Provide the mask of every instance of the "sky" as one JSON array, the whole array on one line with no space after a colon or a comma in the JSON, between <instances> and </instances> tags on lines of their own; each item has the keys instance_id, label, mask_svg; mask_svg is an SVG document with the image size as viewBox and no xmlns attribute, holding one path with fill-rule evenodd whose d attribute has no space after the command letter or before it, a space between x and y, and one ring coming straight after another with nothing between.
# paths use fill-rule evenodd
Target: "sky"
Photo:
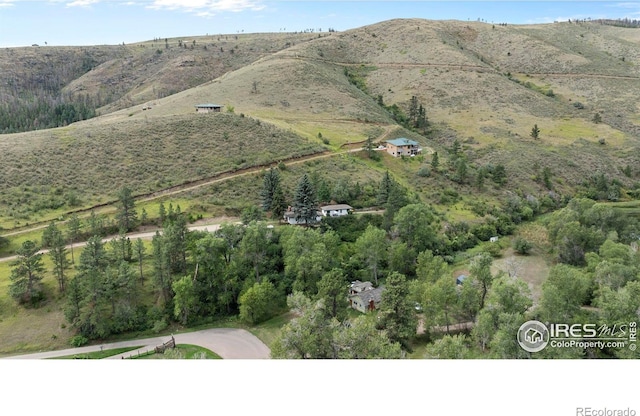
<instances>
[{"instance_id":1,"label":"sky","mask_svg":"<svg viewBox=\"0 0 640 416\"><path fill-rule=\"evenodd\" d=\"M408 1L362 0L343 1L291 0L68 0L0 0L0 47L40 45L94 45L130 43L161 38L222 34L314 30L330 28L341 31L394 18L454 19L463 21L480 19L490 23L507 23L516 24L549 23L571 19L621 18L640 19L640 0L632 1L437 1L412 0Z\"/></svg>"}]
</instances>

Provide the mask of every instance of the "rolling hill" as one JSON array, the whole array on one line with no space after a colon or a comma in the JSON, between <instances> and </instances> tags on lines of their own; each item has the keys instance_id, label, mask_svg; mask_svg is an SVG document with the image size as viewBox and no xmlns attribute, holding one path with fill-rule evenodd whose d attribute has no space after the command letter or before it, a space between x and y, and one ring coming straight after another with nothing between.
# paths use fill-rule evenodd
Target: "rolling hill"
<instances>
[{"instance_id":1,"label":"rolling hill","mask_svg":"<svg viewBox=\"0 0 640 416\"><path fill-rule=\"evenodd\" d=\"M5 229L73 209L109 200L126 183L138 194L202 178L237 167L266 164L297 155L332 149L372 137L377 140L405 136L418 140L427 153L434 150L444 157L457 139L470 165L466 180L452 180L455 167L443 157L442 174L417 174L428 166L429 157L399 163L389 156L362 169L392 170L405 185L418 192L421 199L439 204L439 192L449 188L471 203L476 199L499 201L514 193L575 195L593 175L602 174L625 190L636 188L640 169L640 116L636 99L640 84L640 30L587 22L520 26L402 18L343 32L324 33L215 35L206 37L148 41L137 44L86 48L27 48L0 50L1 61L15 64L0 93L5 106L31 84L16 82L30 68L32 84L57 67L41 65L49 59L75 56L80 68L59 74L56 88L63 94L85 94L99 101L98 117L60 128L0 136L1 155L0 194ZM424 107L431 126L427 132L412 132L400 126L389 109L394 105L407 115L413 95ZM506 186L474 186L477 173L497 165L505 166L508 178ZM234 114L195 115L194 104L216 102ZM541 130L538 141L529 136L534 124ZM551 176L547 187L540 178L545 169Z\"/></svg>"}]
</instances>

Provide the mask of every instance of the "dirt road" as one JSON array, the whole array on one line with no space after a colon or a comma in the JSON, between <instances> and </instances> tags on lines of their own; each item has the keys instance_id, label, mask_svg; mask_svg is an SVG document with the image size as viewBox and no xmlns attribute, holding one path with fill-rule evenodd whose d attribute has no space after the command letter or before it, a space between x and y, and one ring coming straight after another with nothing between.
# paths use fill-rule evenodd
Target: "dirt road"
<instances>
[{"instance_id":1,"label":"dirt road","mask_svg":"<svg viewBox=\"0 0 640 416\"><path fill-rule=\"evenodd\" d=\"M135 232L127 234L126 235L129 239L134 240L139 238L142 239L151 239L155 235L156 231L162 232L162 228L157 230L142 232ZM206 224L191 226L187 227L191 231L205 231L214 232L220 227L221 223L214 223L212 224ZM5 262L14 260L18 257L14 255L15 256L11 256L0 258L0 262ZM110 236L102 239L102 243L106 243L120 236L115 236ZM79 242L72 244L74 248L86 246L87 242ZM39 253L46 254L50 250L44 249L39 251ZM66 245L67 249L71 249L72 245Z\"/></svg>"}]
</instances>

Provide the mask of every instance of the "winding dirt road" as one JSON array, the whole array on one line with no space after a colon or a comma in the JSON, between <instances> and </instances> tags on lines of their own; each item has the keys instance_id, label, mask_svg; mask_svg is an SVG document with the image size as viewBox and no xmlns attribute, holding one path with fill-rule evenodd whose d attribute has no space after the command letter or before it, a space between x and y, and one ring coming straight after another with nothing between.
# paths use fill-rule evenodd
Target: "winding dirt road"
<instances>
[{"instance_id":1,"label":"winding dirt road","mask_svg":"<svg viewBox=\"0 0 640 416\"><path fill-rule=\"evenodd\" d=\"M160 229L150 231L140 232L134 232L126 234L129 239L133 240L138 238L143 239L151 239L156 234L156 230L162 232L162 229ZM187 228L191 231L205 231L214 232L220 227L221 223L214 223L212 224L207 224L191 226ZM5 262L17 259L17 255L0 258L0 262ZM120 236L114 235L102 239L101 242L106 243ZM73 244L73 248L82 247L88 243L86 242L78 242ZM45 254L50 251L47 249L43 249L37 253ZM67 245L66 248L71 249L72 245Z\"/></svg>"}]
</instances>

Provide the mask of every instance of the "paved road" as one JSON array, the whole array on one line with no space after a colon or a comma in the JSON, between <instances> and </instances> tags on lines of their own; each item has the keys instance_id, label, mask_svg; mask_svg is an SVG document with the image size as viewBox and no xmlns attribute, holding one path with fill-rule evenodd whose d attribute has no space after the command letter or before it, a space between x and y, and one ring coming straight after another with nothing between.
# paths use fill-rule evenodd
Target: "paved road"
<instances>
[{"instance_id":1,"label":"paved road","mask_svg":"<svg viewBox=\"0 0 640 416\"><path fill-rule=\"evenodd\" d=\"M188 344L197 345L209 349L225 359L266 359L270 357L270 350L265 344L252 334L245 330L233 328L214 328L194 332L175 334L173 335L177 344ZM110 359L119 359L123 356L135 355L138 351L143 352L170 340L170 336L159 337L117 342L99 345L46 352L8 357L4 359L41 359L74 355L97 351L123 347L144 346L138 350L130 351L126 353L110 357Z\"/></svg>"}]
</instances>

